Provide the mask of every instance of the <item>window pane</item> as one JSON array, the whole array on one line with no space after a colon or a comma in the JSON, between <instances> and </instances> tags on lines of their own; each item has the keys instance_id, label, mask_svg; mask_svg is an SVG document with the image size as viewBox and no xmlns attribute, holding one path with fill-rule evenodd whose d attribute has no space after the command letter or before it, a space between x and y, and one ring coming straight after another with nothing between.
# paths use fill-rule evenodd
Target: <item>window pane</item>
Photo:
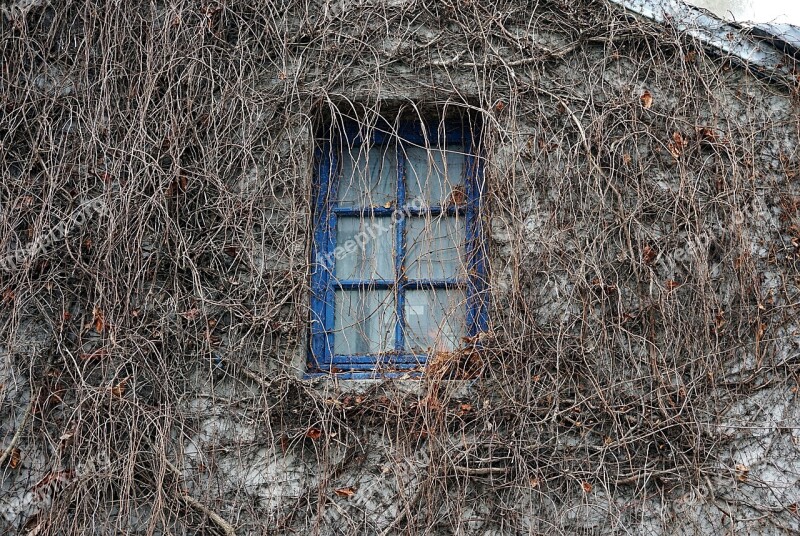
<instances>
[{"instance_id":1,"label":"window pane","mask_svg":"<svg viewBox=\"0 0 800 536\"><path fill-rule=\"evenodd\" d=\"M465 260L464 247L466 236L465 218L440 216L431 218L413 217L407 219L405 270L406 276L410 279L444 279L464 276L466 271L464 265Z\"/></svg>"},{"instance_id":2,"label":"window pane","mask_svg":"<svg viewBox=\"0 0 800 536\"><path fill-rule=\"evenodd\" d=\"M396 199L397 173L397 165L396 152L394 146L375 146L368 149L360 145L344 151L341 158L341 174L338 189L338 202L341 207L357 207L384 206Z\"/></svg>"},{"instance_id":3,"label":"window pane","mask_svg":"<svg viewBox=\"0 0 800 536\"><path fill-rule=\"evenodd\" d=\"M445 150L416 147L408 147L405 154L407 158L406 171L406 203L413 206L415 201L424 206L431 206L459 204L464 204L466 200L464 185L465 156L461 145L447 145Z\"/></svg>"},{"instance_id":4,"label":"window pane","mask_svg":"<svg viewBox=\"0 0 800 536\"><path fill-rule=\"evenodd\" d=\"M334 252L336 277L341 280L394 279L394 226L391 218L337 217L337 246Z\"/></svg>"},{"instance_id":5,"label":"window pane","mask_svg":"<svg viewBox=\"0 0 800 536\"><path fill-rule=\"evenodd\" d=\"M394 297L391 291L348 290L335 292L334 354L339 355L355 355L377 353L394 349L395 313Z\"/></svg>"},{"instance_id":6,"label":"window pane","mask_svg":"<svg viewBox=\"0 0 800 536\"><path fill-rule=\"evenodd\" d=\"M460 346L461 338L466 335L466 322L465 318L466 306L465 292L461 290L451 290L437 289L435 290L414 290L405 292L405 305L404 310L406 326L406 349L416 352L429 352L452 351Z\"/></svg>"}]
</instances>

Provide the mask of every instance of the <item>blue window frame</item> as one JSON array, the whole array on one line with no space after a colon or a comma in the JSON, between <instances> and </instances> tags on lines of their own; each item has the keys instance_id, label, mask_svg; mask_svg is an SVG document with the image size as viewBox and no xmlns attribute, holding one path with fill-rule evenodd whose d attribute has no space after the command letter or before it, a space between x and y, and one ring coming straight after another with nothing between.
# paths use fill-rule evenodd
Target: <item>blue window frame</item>
<instances>
[{"instance_id":1,"label":"blue window frame","mask_svg":"<svg viewBox=\"0 0 800 536\"><path fill-rule=\"evenodd\" d=\"M442 352L456 352L476 339L479 332L487 330L486 259L481 222L482 193L484 186L477 128L465 119L452 121L379 123L368 128L348 120L331 126L317 142L314 197L311 296L311 342L309 350L309 373L335 373L351 378L421 371L429 357Z\"/></svg>"}]
</instances>

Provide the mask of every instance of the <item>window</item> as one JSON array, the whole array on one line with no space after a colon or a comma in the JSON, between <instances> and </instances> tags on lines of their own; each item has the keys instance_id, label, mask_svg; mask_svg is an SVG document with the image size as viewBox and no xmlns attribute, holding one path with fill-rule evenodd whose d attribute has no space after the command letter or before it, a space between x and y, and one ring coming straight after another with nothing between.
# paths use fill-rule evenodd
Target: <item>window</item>
<instances>
[{"instance_id":1,"label":"window","mask_svg":"<svg viewBox=\"0 0 800 536\"><path fill-rule=\"evenodd\" d=\"M480 217L483 182L475 130L466 119L433 123L413 122L384 123L368 128L351 121L330 128L318 145L315 195L311 319L310 372L339 373L351 377L420 371L433 355L457 351L486 328L485 259Z\"/></svg>"}]
</instances>

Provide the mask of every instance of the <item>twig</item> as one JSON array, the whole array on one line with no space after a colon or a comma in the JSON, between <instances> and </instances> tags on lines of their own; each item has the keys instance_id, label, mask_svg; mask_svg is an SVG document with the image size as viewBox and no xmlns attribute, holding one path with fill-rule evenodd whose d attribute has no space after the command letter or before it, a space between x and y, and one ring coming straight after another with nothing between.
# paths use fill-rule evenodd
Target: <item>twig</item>
<instances>
[{"instance_id":1,"label":"twig","mask_svg":"<svg viewBox=\"0 0 800 536\"><path fill-rule=\"evenodd\" d=\"M4 464L6 460L11 454L22 434L23 429L24 429L31 414L36 398L32 397L23 416L22 420L18 426L16 431L9 444L0 456L0 467Z\"/></svg>"},{"instance_id":2,"label":"twig","mask_svg":"<svg viewBox=\"0 0 800 536\"><path fill-rule=\"evenodd\" d=\"M233 526L218 514L187 494L183 494L175 489L174 495L189 506L207 516L217 527L223 531L226 536L236 536ZM164 459L167 466L178 477L182 476L178 468L172 464L169 460Z\"/></svg>"}]
</instances>

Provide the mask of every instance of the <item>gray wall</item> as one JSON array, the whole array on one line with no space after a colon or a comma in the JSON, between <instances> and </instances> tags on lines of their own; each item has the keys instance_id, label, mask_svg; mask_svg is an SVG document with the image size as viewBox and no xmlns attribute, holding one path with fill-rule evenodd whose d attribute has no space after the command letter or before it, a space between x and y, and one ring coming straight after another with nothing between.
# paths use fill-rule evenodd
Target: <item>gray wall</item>
<instances>
[{"instance_id":1,"label":"gray wall","mask_svg":"<svg viewBox=\"0 0 800 536\"><path fill-rule=\"evenodd\" d=\"M288 533L340 534L415 533L445 534L788 533L798 530L799 477L797 394L800 209L797 96L795 90L762 79L670 32L602 2L525 3L351 4L226 5L218 10L191 5L36 8L4 26L11 64L6 74L9 125L4 132L2 242L13 253L75 211L69 188L86 198L103 197L107 208L73 234L2 277L6 287L0 361L0 446L15 444L20 458L1 469L0 529L6 533L71 534L205 534L229 523L239 534ZM317 118L342 113L368 119L419 103L431 108L464 107L482 115L485 129L487 239L491 265L491 329L479 354L462 353L423 379L362 382L301 379L306 346L313 135ZM49 38L64 49L41 56Z\"/></svg>"}]
</instances>

